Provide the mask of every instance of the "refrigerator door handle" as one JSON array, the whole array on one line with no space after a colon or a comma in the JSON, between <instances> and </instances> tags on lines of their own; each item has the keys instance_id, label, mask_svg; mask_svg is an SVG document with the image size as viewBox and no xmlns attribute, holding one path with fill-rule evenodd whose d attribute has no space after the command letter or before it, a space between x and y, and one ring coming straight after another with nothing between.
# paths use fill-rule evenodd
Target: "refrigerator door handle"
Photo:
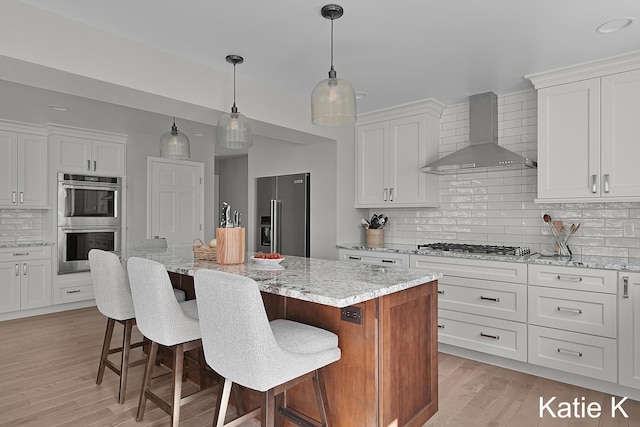
<instances>
[{"instance_id":1,"label":"refrigerator door handle","mask_svg":"<svg viewBox=\"0 0 640 427\"><path fill-rule=\"evenodd\" d=\"M270 249L271 253L275 253L280 251L280 230L281 224L280 213L280 201L278 200L272 199L270 203L271 225L271 244Z\"/></svg>"}]
</instances>

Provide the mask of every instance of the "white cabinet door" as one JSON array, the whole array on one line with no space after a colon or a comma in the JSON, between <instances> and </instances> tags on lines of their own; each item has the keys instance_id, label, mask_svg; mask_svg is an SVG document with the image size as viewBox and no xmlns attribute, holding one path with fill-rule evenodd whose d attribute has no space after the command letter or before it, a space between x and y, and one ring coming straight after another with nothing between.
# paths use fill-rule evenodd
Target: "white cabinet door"
<instances>
[{"instance_id":1,"label":"white cabinet door","mask_svg":"<svg viewBox=\"0 0 640 427\"><path fill-rule=\"evenodd\" d=\"M92 154L91 149L91 141L87 139L67 136L54 135L53 139L56 148L56 164L59 171L84 174L90 173L92 169L91 158Z\"/></svg>"},{"instance_id":2,"label":"white cabinet door","mask_svg":"<svg viewBox=\"0 0 640 427\"><path fill-rule=\"evenodd\" d=\"M47 137L41 136L24 134L18 133L17 155L18 163L17 180L18 206L28 208L48 207L48 173L49 161Z\"/></svg>"},{"instance_id":3,"label":"white cabinet door","mask_svg":"<svg viewBox=\"0 0 640 427\"><path fill-rule=\"evenodd\" d=\"M640 144L638 139L640 134L640 70L606 76L602 78L602 117L601 121L602 139L601 161L602 169L601 188L603 197L619 197L640 196L640 179L638 179L638 158L640 158Z\"/></svg>"},{"instance_id":4,"label":"white cabinet door","mask_svg":"<svg viewBox=\"0 0 640 427\"><path fill-rule=\"evenodd\" d=\"M618 322L619 326L618 347L619 345L619 383L622 385L640 389L640 273L635 273L619 272L620 286L621 287L618 300L619 318Z\"/></svg>"},{"instance_id":5,"label":"white cabinet door","mask_svg":"<svg viewBox=\"0 0 640 427\"><path fill-rule=\"evenodd\" d=\"M48 260L40 260L26 261L22 262L20 267L21 281L21 309L28 309L48 306L51 305L52 288L51 285L51 262L49 258Z\"/></svg>"},{"instance_id":6,"label":"white cabinet door","mask_svg":"<svg viewBox=\"0 0 640 427\"><path fill-rule=\"evenodd\" d=\"M387 159L388 153L389 129L388 121L361 126L358 126L357 133L356 156L356 206L381 206L388 202L388 163Z\"/></svg>"},{"instance_id":7,"label":"white cabinet door","mask_svg":"<svg viewBox=\"0 0 640 427\"><path fill-rule=\"evenodd\" d=\"M15 311L20 310L20 299L21 295L20 282L20 262L2 262L0 265L0 313Z\"/></svg>"},{"instance_id":8,"label":"white cabinet door","mask_svg":"<svg viewBox=\"0 0 640 427\"><path fill-rule=\"evenodd\" d=\"M17 132L0 131L0 153L3 153L0 157L0 206L11 207L17 206Z\"/></svg>"},{"instance_id":9,"label":"white cabinet door","mask_svg":"<svg viewBox=\"0 0 640 427\"><path fill-rule=\"evenodd\" d=\"M115 176L125 176L125 147L123 144L101 141L92 141L92 169L94 173L102 175Z\"/></svg>"},{"instance_id":10,"label":"white cabinet door","mask_svg":"<svg viewBox=\"0 0 640 427\"><path fill-rule=\"evenodd\" d=\"M89 174L87 175L96 174L104 176L125 176L125 145L120 143L96 140L92 140L88 138L75 137L62 135L54 135L53 140L55 148L55 165L57 170L63 172L70 173Z\"/></svg>"},{"instance_id":11,"label":"white cabinet door","mask_svg":"<svg viewBox=\"0 0 640 427\"><path fill-rule=\"evenodd\" d=\"M389 183L389 201L394 205L411 205L427 203L428 191L426 181L437 177L419 172L419 169L427 163L428 157L437 157L437 147L434 155L433 150L428 150L427 127L427 115L423 114L389 121Z\"/></svg>"},{"instance_id":12,"label":"white cabinet door","mask_svg":"<svg viewBox=\"0 0 640 427\"><path fill-rule=\"evenodd\" d=\"M538 90L538 199L591 198L600 196L600 79L596 78L542 89Z\"/></svg>"}]
</instances>

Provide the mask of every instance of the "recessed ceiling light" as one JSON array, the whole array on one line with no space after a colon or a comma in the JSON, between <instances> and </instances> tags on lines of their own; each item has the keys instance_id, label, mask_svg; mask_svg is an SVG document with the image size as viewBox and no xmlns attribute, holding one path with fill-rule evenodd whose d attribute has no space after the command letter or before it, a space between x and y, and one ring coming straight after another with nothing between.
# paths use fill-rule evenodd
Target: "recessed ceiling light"
<instances>
[{"instance_id":1,"label":"recessed ceiling light","mask_svg":"<svg viewBox=\"0 0 640 427\"><path fill-rule=\"evenodd\" d=\"M367 93L365 92L361 92L355 92L355 95L356 99L361 99L366 97L367 95Z\"/></svg>"},{"instance_id":2,"label":"recessed ceiling light","mask_svg":"<svg viewBox=\"0 0 640 427\"><path fill-rule=\"evenodd\" d=\"M625 17L621 18L616 18L608 21L600 25L596 28L596 32L603 34L613 33L621 30L631 25L635 21L635 17Z\"/></svg>"},{"instance_id":3,"label":"recessed ceiling light","mask_svg":"<svg viewBox=\"0 0 640 427\"><path fill-rule=\"evenodd\" d=\"M201 137L205 136L205 134L201 132L194 132L193 135L197 137Z\"/></svg>"},{"instance_id":4,"label":"recessed ceiling light","mask_svg":"<svg viewBox=\"0 0 640 427\"><path fill-rule=\"evenodd\" d=\"M68 109L69 108L64 106L58 105L49 105L48 108L49 108L56 111L67 111Z\"/></svg>"}]
</instances>

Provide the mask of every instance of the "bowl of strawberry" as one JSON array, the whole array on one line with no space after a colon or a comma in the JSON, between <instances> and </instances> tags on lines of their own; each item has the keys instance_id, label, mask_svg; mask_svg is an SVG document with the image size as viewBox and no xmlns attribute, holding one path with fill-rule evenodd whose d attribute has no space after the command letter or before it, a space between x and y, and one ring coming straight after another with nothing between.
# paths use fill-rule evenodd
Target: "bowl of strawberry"
<instances>
[{"instance_id":1,"label":"bowl of strawberry","mask_svg":"<svg viewBox=\"0 0 640 427\"><path fill-rule=\"evenodd\" d=\"M250 258L256 263L262 265L275 265L281 263L285 258L278 253L270 253L266 254L262 252L259 252Z\"/></svg>"}]
</instances>

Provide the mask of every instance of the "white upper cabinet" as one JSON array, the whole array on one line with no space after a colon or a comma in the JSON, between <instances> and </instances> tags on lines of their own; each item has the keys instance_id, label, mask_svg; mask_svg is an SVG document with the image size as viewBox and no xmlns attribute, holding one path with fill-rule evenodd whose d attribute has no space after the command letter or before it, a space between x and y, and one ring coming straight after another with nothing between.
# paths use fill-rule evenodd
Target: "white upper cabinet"
<instances>
[{"instance_id":1,"label":"white upper cabinet","mask_svg":"<svg viewBox=\"0 0 640 427\"><path fill-rule=\"evenodd\" d=\"M124 140L115 142L101 139L99 134L95 136L90 134L81 136L55 133L52 137L54 152L54 164L57 171L89 175L116 176L125 176L125 147Z\"/></svg>"},{"instance_id":2,"label":"white upper cabinet","mask_svg":"<svg viewBox=\"0 0 640 427\"><path fill-rule=\"evenodd\" d=\"M538 90L538 200L551 202L576 201L640 201L640 182L637 178L637 167L636 160L640 155L640 145L638 138L640 131L640 56L636 53L583 65L527 76Z\"/></svg>"},{"instance_id":3,"label":"white upper cabinet","mask_svg":"<svg viewBox=\"0 0 640 427\"><path fill-rule=\"evenodd\" d=\"M49 161L47 140L46 136L7 130L0 130L0 152L4 153L0 160L0 208L48 208L47 182Z\"/></svg>"},{"instance_id":4,"label":"white upper cabinet","mask_svg":"<svg viewBox=\"0 0 640 427\"><path fill-rule=\"evenodd\" d=\"M438 158L439 128L439 121L444 105L434 100L428 100L366 114L359 116L356 131L356 208L390 207L435 206L438 201L438 177L420 172L419 169L429 161Z\"/></svg>"}]
</instances>

